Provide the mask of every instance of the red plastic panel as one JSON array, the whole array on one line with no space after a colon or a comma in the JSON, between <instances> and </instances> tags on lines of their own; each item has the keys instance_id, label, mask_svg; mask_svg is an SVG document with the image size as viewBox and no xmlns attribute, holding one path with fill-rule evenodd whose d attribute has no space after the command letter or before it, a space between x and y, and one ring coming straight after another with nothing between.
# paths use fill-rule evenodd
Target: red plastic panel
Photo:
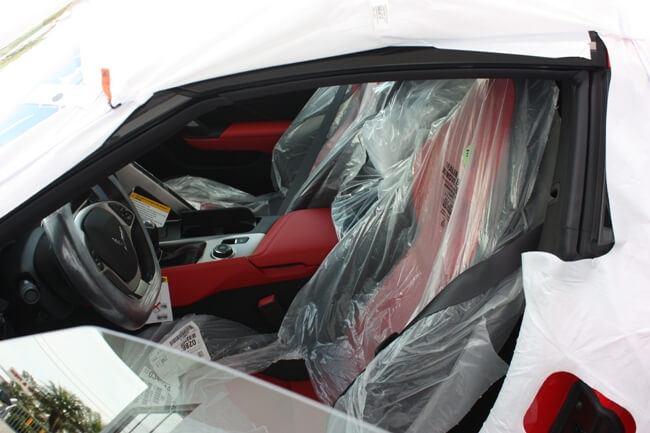
<instances>
[{"instance_id":1,"label":"red plastic panel","mask_svg":"<svg viewBox=\"0 0 650 433\"><path fill-rule=\"evenodd\" d=\"M308 209L292 212L280 218L271 228L252 256L227 259L204 263L170 267L162 269L162 274L168 278L172 305L176 307L191 305L206 297L223 291L311 277L325 257L338 241L334 229L329 209Z\"/></svg>"},{"instance_id":2,"label":"red plastic panel","mask_svg":"<svg viewBox=\"0 0 650 433\"><path fill-rule=\"evenodd\" d=\"M322 208L320 209L307 209L291 212L278 220L266 235L250 259L251 263L260 268L279 267L298 263L310 266L318 266L338 241L332 220L330 209Z\"/></svg>"},{"instance_id":3,"label":"red plastic panel","mask_svg":"<svg viewBox=\"0 0 650 433\"><path fill-rule=\"evenodd\" d=\"M252 151L266 153L271 153L276 143L292 122L288 120L282 120L278 121L243 122L230 125L217 137L184 137L185 143L196 149L208 151Z\"/></svg>"},{"instance_id":4,"label":"red plastic panel","mask_svg":"<svg viewBox=\"0 0 650 433\"><path fill-rule=\"evenodd\" d=\"M316 393L310 380L291 381L275 378L261 373L257 373L252 375L263 380L274 384L281 387L302 395L306 397L320 402L320 401Z\"/></svg>"},{"instance_id":5,"label":"red plastic panel","mask_svg":"<svg viewBox=\"0 0 650 433\"><path fill-rule=\"evenodd\" d=\"M552 426L571 388L579 379L573 374L566 372L557 372L552 374L545 380L526 413L524 419L524 428L527 433L547 433ZM593 390L603 406L617 414L622 423L626 433L634 433L636 430L636 424L631 414L624 408L609 399L596 390Z\"/></svg>"}]
</instances>

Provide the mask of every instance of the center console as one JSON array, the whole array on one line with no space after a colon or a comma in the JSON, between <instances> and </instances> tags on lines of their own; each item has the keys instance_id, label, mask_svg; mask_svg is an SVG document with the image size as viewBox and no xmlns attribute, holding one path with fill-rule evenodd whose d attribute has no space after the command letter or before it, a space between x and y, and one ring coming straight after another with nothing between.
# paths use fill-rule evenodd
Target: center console
<instances>
[{"instance_id":1,"label":"center console","mask_svg":"<svg viewBox=\"0 0 650 433\"><path fill-rule=\"evenodd\" d=\"M161 267L187 265L237 257L250 256L254 251L278 217L255 217L248 208L225 208L196 211L192 210L179 213L177 216L171 217L159 231L160 248L162 253L160 261Z\"/></svg>"},{"instance_id":2,"label":"center console","mask_svg":"<svg viewBox=\"0 0 650 433\"><path fill-rule=\"evenodd\" d=\"M257 216L247 208L225 208L196 210L165 187L160 181L140 167L130 164L116 173L123 187L169 207L170 211L164 226L157 229L151 229L152 238L157 238L160 251L160 263L163 274L168 279L172 305L178 307L192 304L211 295L227 290L266 285L282 281L305 279L312 275L338 241L331 217L330 209L307 209L295 211L281 216Z\"/></svg>"},{"instance_id":3,"label":"center console","mask_svg":"<svg viewBox=\"0 0 650 433\"><path fill-rule=\"evenodd\" d=\"M160 244L163 255L161 262L164 276L168 278L172 302L175 307L189 305L209 296L225 290L268 284L280 281L307 278L312 275L338 241L329 209L306 209L292 212L280 217L255 218L258 222L246 231L227 233L221 228L208 225L202 229L193 228L189 237L184 237L183 221L173 223L162 232ZM214 233L197 237L196 233ZM203 215L207 220L209 215Z\"/></svg>"}]
</instances>

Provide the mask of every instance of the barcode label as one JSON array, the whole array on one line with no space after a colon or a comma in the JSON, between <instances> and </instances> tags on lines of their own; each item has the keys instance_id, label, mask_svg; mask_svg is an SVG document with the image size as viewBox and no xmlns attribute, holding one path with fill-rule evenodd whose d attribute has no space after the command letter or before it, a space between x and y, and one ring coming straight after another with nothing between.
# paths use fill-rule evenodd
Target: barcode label
<instances>
[{"instance_id":1,"label":"barcode label","mask_svg":"<svg viewBox=\"0 0 650 433\"><path fill-rule=\"evenodd\" d=\"M166 345L181 351L186 352L205 359L210 359L209 352L198 326L192 321L189 322L171 335L169 338L162 342L163 345Z\"/></svg>"},{"instance_id":2,"label":"barcode label","mask_svg":"<svg viewBox=\"0 0 650 433\"><path fill-rule=\"evenodd\" d=\"M444 188L441 206L441 213L442 215L441 226L445 228L450 219L453 209L458 191L459 183L458 170L448 162L445 162L445 165L442 171L442 179Z\"/></svg>"},{"instance_id":3,"label":"barcode label","mask_svg":"<svg viewBox=\"0 0 650 433\"><path fill-rule=\"evenodd\" d=\"M178 384L174 385L164 380L154 371L150 367L144 366L138 375L147 385L147 389L139 396L139 403L146 405L158 406L163 405L170 405L174 403L175 399L178 394L179 388Z\"/></svg>"}]
</instances>

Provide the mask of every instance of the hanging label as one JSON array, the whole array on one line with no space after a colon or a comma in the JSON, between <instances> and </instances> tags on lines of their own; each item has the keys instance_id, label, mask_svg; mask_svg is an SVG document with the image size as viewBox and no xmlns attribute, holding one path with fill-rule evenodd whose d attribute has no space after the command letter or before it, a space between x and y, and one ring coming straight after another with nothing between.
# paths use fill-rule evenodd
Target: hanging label
<instances>
[{"instance_id":1,"label":"hanging label","mask_svg":"<svg viewBox=\"0 0 650 433\"><path fill-rule=\"evenodd\" d=\"M206 345L202 337L199 327L192 321L190 321L169 336L162 344L169 346L177 350L189 353L196 356L209 360L210 356Z\"/></svg>"},{"instance_id":2,"label":"hanging label","mask_svg":"<svg viewBox=\"0 0 650 433\"><path fill-rule=\"evenodd\" d=\"M138 375L147 385L147 389L139 396L138 401L140 404L150 406L161 406L173 404L179 393L180 385L177 377L168 377L164 379L148 366L144 366Z\"/></svg>"},{"instance_id":3,"label":"hanging label","mask_svg":"<svg viewBox=\"0 0 650 433\"><path fill-rule=\"evenodd\" d=\"M173 320L173 315L171 306L170 291L167 277L162 277L162 283L160 291L153 310L146 322L146 324L159 323L171 321Z\"/></svg>"},{"instance_id":4,"label":"hanging label","mask_svg":"<svg viewBox=\"0 0 650 433\"><path fill-rule=\"evenodd\" d=\"M130 198L142 220L145 222L150 222L157 227L163 227L171 210L171 208L161 203L143 196L132 191Z\"/></svg>"}]
</instances>

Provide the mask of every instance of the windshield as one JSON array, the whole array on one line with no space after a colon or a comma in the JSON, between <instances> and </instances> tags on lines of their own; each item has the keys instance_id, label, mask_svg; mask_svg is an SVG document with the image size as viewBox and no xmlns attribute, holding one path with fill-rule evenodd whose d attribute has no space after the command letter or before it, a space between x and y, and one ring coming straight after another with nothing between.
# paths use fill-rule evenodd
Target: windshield
<instances>
[{"instance_id":1,"label":"windshield","mask_svg":"<svg viewBox=\"0 0 650 433\"><path fill-rule=\"evenodd\" d=\"M16 432L26 433L67 432L145 433L194 432L288 433L295 432L382 432L380 430L321 405L215 363L209 363L130 336L98 329L85 327L0 342L0 422Z\"/></svg>"}]
</instances>

